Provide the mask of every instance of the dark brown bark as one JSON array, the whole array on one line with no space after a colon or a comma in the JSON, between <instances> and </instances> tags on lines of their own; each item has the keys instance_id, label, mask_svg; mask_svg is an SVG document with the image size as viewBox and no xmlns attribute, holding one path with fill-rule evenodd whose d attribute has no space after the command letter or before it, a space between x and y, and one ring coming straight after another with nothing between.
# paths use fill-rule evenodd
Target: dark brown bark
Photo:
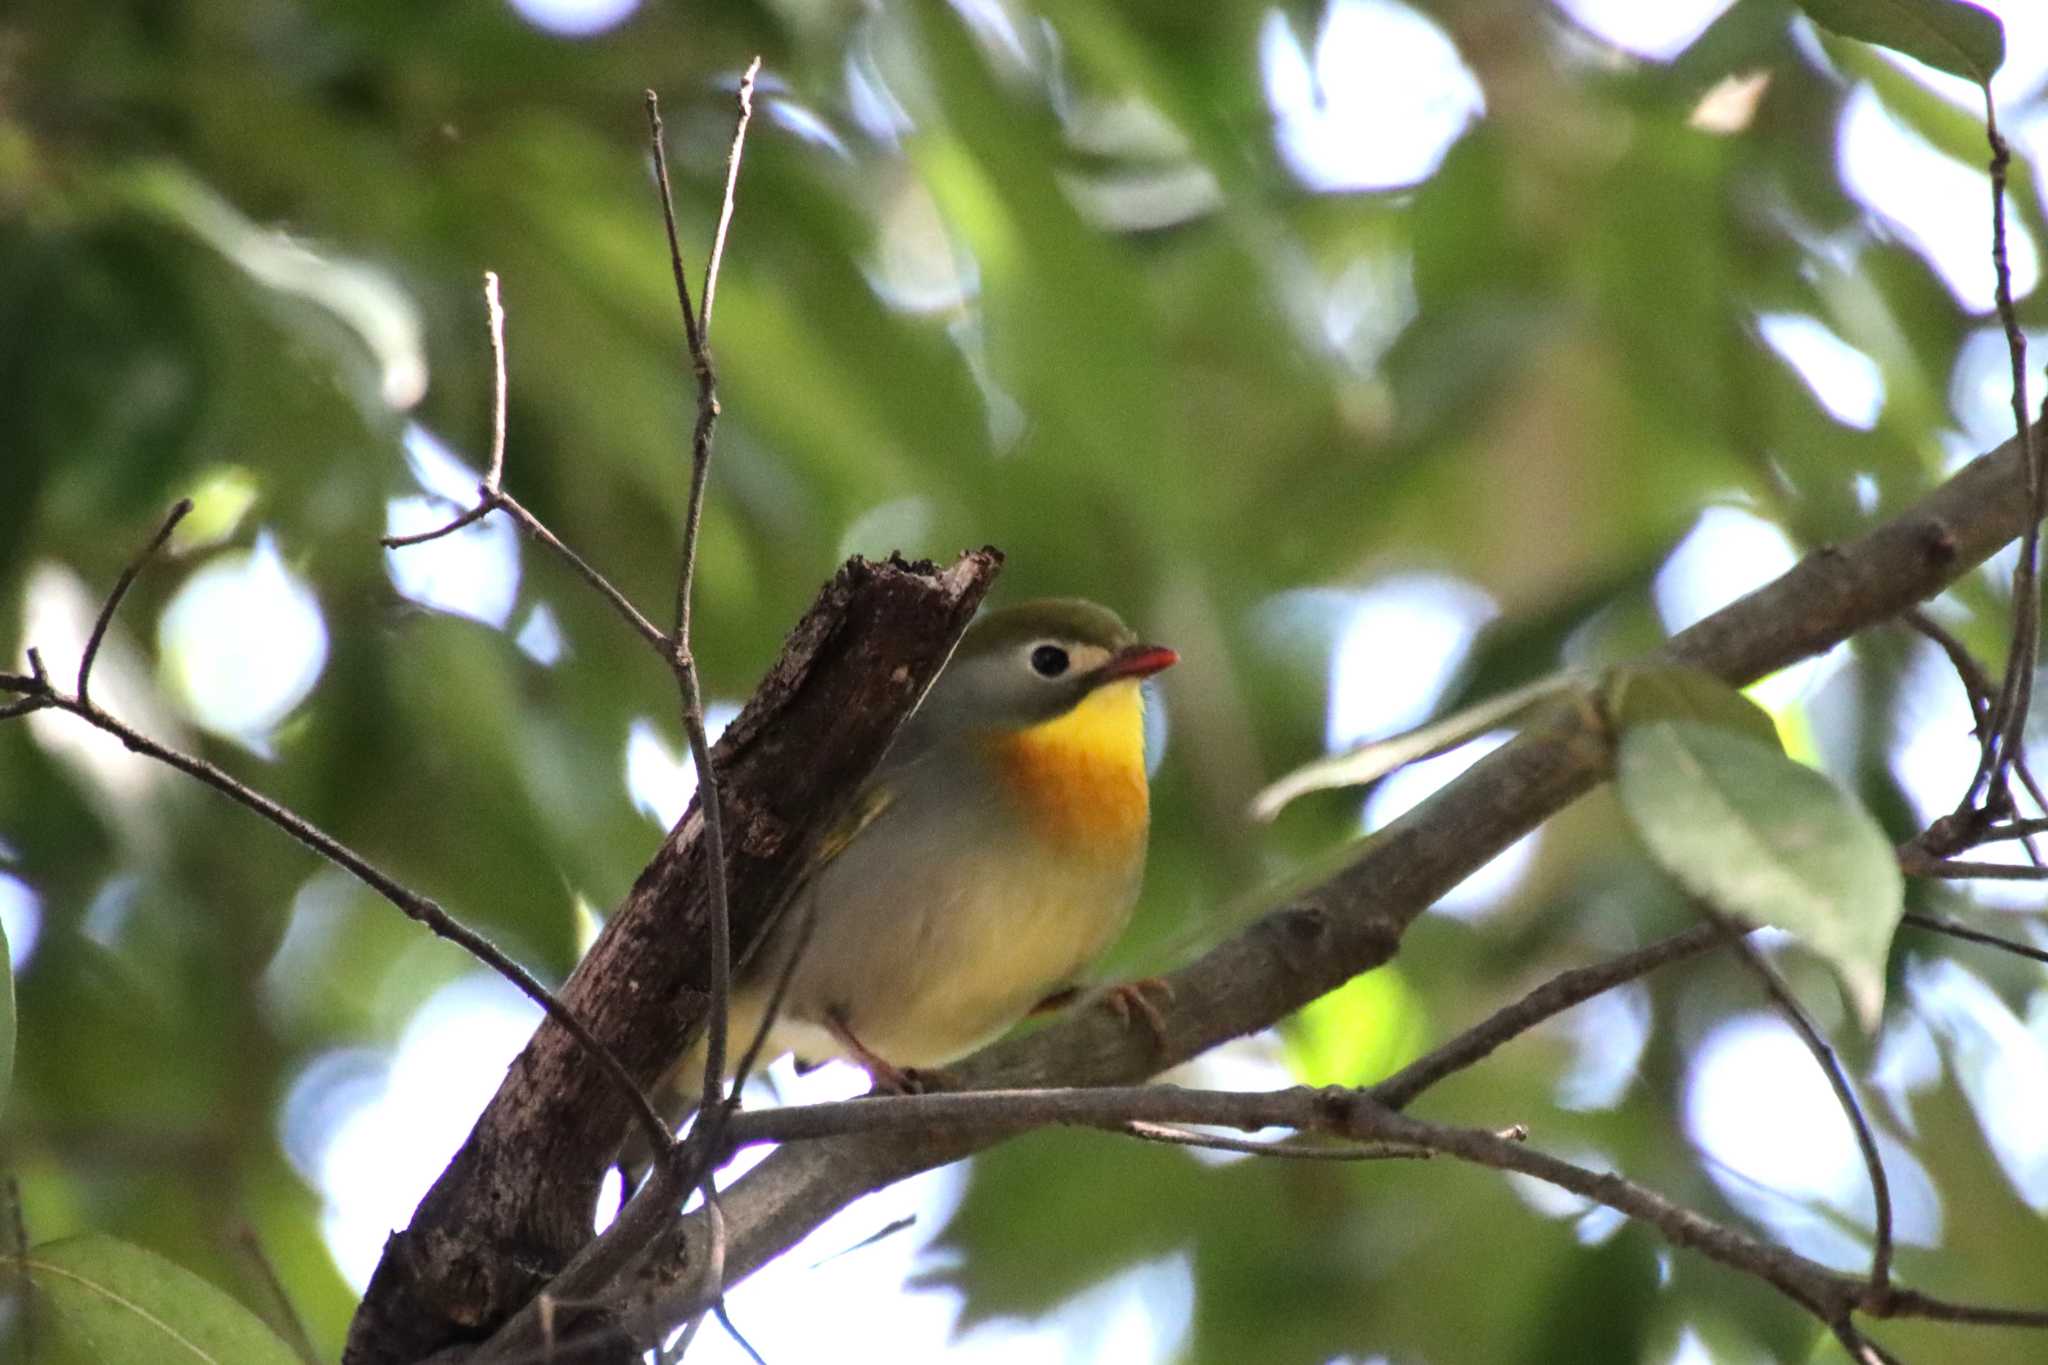
<instances>
[{"instance_id":1,"label":"dark brown bark","mask_svg":"<svg viewBox=\"0 0 2048 1365\"><path fill-rule=\"evenodd\" d=\"M941 570L929 564L849 562L825 588L714 753L725 823L733 945L744 952L790 886L817 832L838 815L942 666L997 573L1001 555L983 549ZM625 1128L628 1108L619 1091L564 1030L544 1020L460 1150L403 1230L392 1236L353 1323L344 1359L354 1365L417 1361L441 1347L486 1338L589 1240L598 1185ZM560 993L563 1000L644 1088L653 1084L704 1018L709 997L707 886L699 846L701 826L694 803L648 865Z\"/></svg>"}]
</instances>

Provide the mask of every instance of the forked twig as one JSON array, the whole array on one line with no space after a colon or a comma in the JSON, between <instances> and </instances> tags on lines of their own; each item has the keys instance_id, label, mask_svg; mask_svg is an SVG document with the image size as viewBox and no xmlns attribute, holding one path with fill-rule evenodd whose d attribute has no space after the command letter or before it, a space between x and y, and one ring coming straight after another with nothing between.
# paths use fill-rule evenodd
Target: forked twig
<instances>
[{"instance_id":1,"label":"forked twig","mask_svg":"<svg viewBox=\"0 0 2048 1365\"><path fill-rule=\"evenodd\" d=\"M1739 960L1755 977L1820 1066L1850 1126L1865 1165L1874 1203L1874 1237L1868 1284L1877 1302L1885 1303L1891 1291L1890 1274L1893 1251L1893 1212L1889 1183L1874 1134L1835 1051L1795 997L1781 976L1746 938L1737 933L1729 937Z\"/></svg>"}]
</instances>

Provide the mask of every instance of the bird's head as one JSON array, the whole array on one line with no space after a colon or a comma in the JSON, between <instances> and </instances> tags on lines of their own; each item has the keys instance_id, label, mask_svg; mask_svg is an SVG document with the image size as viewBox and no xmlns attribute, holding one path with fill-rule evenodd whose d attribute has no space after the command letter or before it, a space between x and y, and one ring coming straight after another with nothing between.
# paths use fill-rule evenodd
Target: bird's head
<instances>
[{"instance_id":1,"label":"bird's head","mask_svg":"<svg viewBox=\"0 0 2048 1365\"><path fill-rule=\"evenodd\" d=\"M1109 694L1087 710L1126 708L1101 706L1103 702L1125 702L1133 717L1140 715L1137 683L1177 662L1177 653L1163 646L1142 642L1112 611L1087 600L1066 598L1031 601L987 614L970 627L920 710L940 734L992 736L1030 731L1069 716L1101 694Z\"/></svg>"}]
</instances>

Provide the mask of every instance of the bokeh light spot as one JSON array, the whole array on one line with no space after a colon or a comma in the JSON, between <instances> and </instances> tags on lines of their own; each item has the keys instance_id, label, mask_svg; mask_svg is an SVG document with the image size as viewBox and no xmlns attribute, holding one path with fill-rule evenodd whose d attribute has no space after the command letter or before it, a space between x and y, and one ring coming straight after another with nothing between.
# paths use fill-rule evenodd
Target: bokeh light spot
<instances>
[{"instance_id":1,"label":"bokeh light spot","mask_svg":"<svg viewBox=\"0 0 2048 1365\"><path fill-rule=\"evenodd\" d=\"M604 32L624 22L638 9L640 0L510 0L511 7L523 19L536 28L563 37L590 37Z\"/></svg>"},{"instance_id":2,"label":"bokeh light spot","mask_svg":"<svg viewBox=\"0 0 2048 1365\"><path fill-rule=\"evenodd\" d=\"M267 754L269 733L310 693L326 663L328 643L325 621L311 587L285 567L271 533L263 531L250 552L220 554L189 577L165 609L158 628L164 669L191 719L203 728Z\"/></svg>"},{"instance_id":3,"label":"bokeh light spot","mask_svg":"<svg viewBox=\"0 0 2048 1365\"><path fill-rule=\"evenodd\" d=\"M1276 117L1279 150L1297 179L1320 191L1358 191L1411 186L1432 175L1451 145L1486 109L1481 88L1449 37L1428 17L1392 0L1330 0L1310 54L1281 10L1268 11L1260 27L1259 54L1268 102Z\"/></svg>"}]
</instances>

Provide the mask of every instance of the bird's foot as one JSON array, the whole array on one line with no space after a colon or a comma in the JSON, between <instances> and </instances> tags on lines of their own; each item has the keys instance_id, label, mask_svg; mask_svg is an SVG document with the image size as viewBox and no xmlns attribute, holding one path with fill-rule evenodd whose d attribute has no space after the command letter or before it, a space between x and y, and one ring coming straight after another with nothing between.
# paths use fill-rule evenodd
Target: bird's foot
<instances>
[{"instance_id":1,"label":"bird's foot","mask_svg":"<svg viewBox=\"0 0 2048 1365\"><path fill-rule=\"evenodd\" d=\"M1151 1035L1157 1047L1164 1051L1168 1041L1166 1021L1159 1007L1150 996L1156 994L1162 1001L1172 1002L1173 990L1165 978L1149 977L1108 987L1103 996L1103 1003L1128 1027L1135 1018L1141 1021Z\"/></svg>"},{"instance_id":2,"label":"bird's foot","mask_svg":"<svg viewBox=\"0 0 2048 1365\"><path fill-rule=\"evenodd\" d=\"M873 1089L883 1094L911 1095L946 1088L944 1074L933 1068L900 1068L870 1049L853 1033L840 1012L834 1011L828 1016L827 1027L848 1058L868 1073Z\"/></svg>"}]
</instances>

